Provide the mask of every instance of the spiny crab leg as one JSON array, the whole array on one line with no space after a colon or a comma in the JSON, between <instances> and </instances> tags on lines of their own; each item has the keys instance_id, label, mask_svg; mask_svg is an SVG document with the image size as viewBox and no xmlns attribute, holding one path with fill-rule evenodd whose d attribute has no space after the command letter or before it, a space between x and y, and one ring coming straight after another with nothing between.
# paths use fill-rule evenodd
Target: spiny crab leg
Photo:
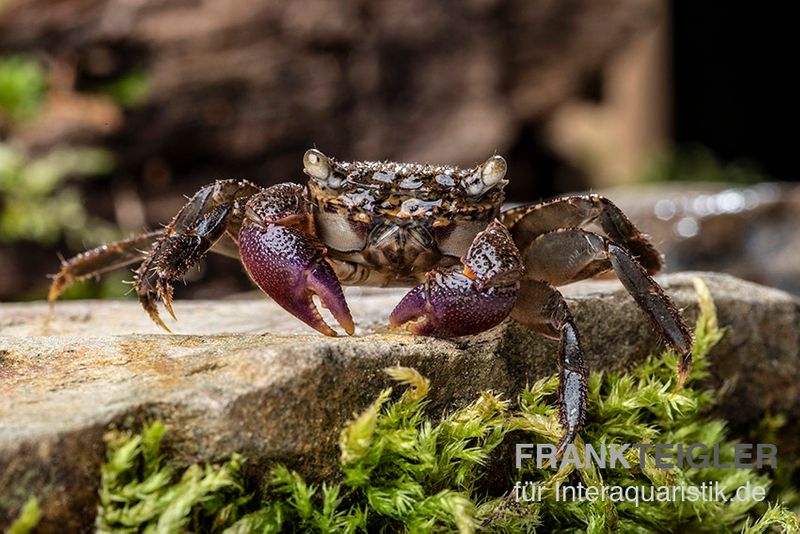
<instances>
[{"instance_id":1,"label":"spiny crab leg","mask_svg":"<svg viewBox=\"0 0 800 534\"><path fill-rule=\"evenodd\" d=\"M680 390L688 377L692 364L693 337L676 306L663 290L631 256L625 249L612 243L607 245L610 261L622 284L646 313L653 324L667 342L679 355L677 370L677 380L675 391Z\"/></svg>"},{"instance_id":2,"label":"spiny crab leg","mask_svg":"<svg viewBox=\"0 0 800 534\"><path fill-rule=\"evenodd\" d=\"M425 282L412 289L398 304L390 315L390 324L395 327L405 325L414 334L441 337L451 337L475 334L486 330L498 324L508 316L516 301L522 267L519 254L507 231L499 222L495 221L484 231L477 235L468 251L462 259L462 265L428 272Z\"/></svg>"},{"instance_id":3,"label":"spiny crab leg","mask_svg":"<svg viewBox=\"0 0 800 534\"><path fill-rule=\"evenodd\" d=\"M326 249L317 237L308 232L308 213L300 186L275 186L252 198L248 204L247 214L239 235L239 243L242 262L252 280L275 301L294 316L325 335L336 336L336 332L323 320L312 299L317 294L323 306L329 310L348 335L352 335L355 329L353 320L342 291L340 283L326 257Z\"/></svg>"},{"instance_id":4,"label":"spiny crab leg","mask_svg":"<svg viewBox=\"0 0 800 534\"><path fill-rule=\"evenodd\" d=\"M237 228L242 218L246 201L261 189L248 181L221 180L202 188L188 201L164 231L136 272L134 286L139 296L139 301L152 320L166 331L171 332L159 315L157 304L159 300L171 316L175 318L172 302L173 292L172 283L179 279L217 243L232 228Z\"/></svg>"},{"instance_id":5,"label":"spiny crab leg","mask_svg":"<svg viewBox=\"0 0 800 534\"><path fill-rule=\"evenodd\" d=\"M105 245L84 252L68 260L63 260L60 271L53 277L47 299L52 307L63 291L73 283L96 276L115 269L127 266L142 260L146 254L146 250L165 233L163 229Z\"/></svg>"},{"instance_id":6,"label":"spiny crab leg","mask_svg":"<svg viewBox=\"0 0 800 534\"><path fill-rule=\"evenodd\" d=\"M546 281L554 285L562 285L593 276L613 269L625 288L635 300L664 339L680 356L677 372L677 390L682 386L691 368L692 336L679 311L669 297L641 264L624 248L607 237L578 228L564 228L540 235L522 253L526 269L526 278ZM564 250L572 251L569 257L559 253Z\"/></svg>"},{"instance_id":7,"label":"spiny crab leg","mask_svg":"<svg viewBox=\"0 0 800 534\"><path fill-rule=\"evenodd\" d=\"M585 424L587 400L586 372L579 335L573 318L564 298L556 288L544 282L524 279L521 283L518 302L510 314L514 319L536 332L559 341L558 358L559 380L559 415L564 434L559 441L556 452L559 457L578 434Z\"/></svg>"},{"instance_id":8,"label":"spiny crab leg","mask_svg":"<svg viewBox=\"0 0 800 534\"><path fill-rule=\"evenodd\" d=\"M599 224L608 238L622 246L633 255L642 266L651 274L659 271L663 266L663 257L648 239L612 201L600 195L592 194L563 197L538 204L518 207L503 212L502 217L520 251L524 254L529 245L542 235L558 229L575 228L582 228L591 223Z\"/></svg>"}]
</instances>

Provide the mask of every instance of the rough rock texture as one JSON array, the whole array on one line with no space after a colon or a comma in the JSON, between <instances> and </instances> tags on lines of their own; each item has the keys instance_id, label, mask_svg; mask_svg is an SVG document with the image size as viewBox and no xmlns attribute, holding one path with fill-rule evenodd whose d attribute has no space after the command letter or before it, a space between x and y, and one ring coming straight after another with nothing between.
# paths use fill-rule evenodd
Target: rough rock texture
<instances>
[{"instance_id":1,"label":"rough rock texture","mask_svg":"<svg viewBox=\"0 0 800 534\"><path fill-rule=\"evenodd\" d=\"M390 381L382 369L398 364L415 367L432 380L432 413L464 404L486 388L510 395L555 368L555 343L533 335L511 320L483 335L453 340L420 338L386 329L383 325L400 292L372 293L358 291L348 294L360 330L353 338L325 338L315 333L266 300L177 303L176 336L163 335L133 302L59 302L54 319L48 320L46 304L8 304L0 307L0 492L0 528L7 524L30 495L38 495L45 514L44 531L79 531L92 525L99 469L104 457L103 432L111 425L137 427L142 420L162 417L170 427L169 442L181 463L222 459L234 450L246 454L251 475L257 477L270 461L283 461L318 479L336 472L338 432L353 413L364 408ZM800 303L787 294L720 275L701 273L715 297L721 322L732 330L713 352L713 382L724 385L720 411L739 429L758 420L765 411L786 411L800 416ZM616 281L580 283L565 289L583 337L590 369L619 369L632 365L660 345L645 319ZM697 317L692 273L660 278L692 322Z\"/></svg>"}]
</instances>

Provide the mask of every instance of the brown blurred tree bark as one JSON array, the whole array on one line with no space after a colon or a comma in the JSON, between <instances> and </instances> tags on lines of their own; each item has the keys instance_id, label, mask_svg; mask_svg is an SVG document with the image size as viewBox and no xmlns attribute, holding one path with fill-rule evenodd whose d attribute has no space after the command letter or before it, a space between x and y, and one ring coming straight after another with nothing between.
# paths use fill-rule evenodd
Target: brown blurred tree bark
<instances>
[{"instance_id":1,"label":"brown blurred tree bark","mask_svg":"<svg viewBox=\"0 0 800 534\"><path fill-rule=\"evenodd\" d=\"M7 51L43 51L50 57L75 64L77 82L134 62L143 63L150 75L150 95L145 106L132 112L121 131L129 161L139 163L153 156L190 160L231 160L265 164L264 177L284 180L288 172L296 177L298 153L312 144L340 157L389 158L473 163L494 151L509 150L523 122L538 119L579 89L582 82L631 36L652 24L655 11L652 0L576 0L568 1L486 0L431 2L427 0L396 1L306 0L287 2L272 0L193 1L177 0L32 0L13 3L0 11L0 49Z\"/></svg>"}]
</instances>

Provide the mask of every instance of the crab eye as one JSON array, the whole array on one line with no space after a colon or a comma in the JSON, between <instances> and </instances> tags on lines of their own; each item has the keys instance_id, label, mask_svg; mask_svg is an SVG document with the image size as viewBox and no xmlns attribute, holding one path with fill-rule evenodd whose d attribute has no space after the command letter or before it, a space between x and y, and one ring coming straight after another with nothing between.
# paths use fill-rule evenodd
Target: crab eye
<instances>
[{"instance_id":1,"label":"crab eye","mask_svg":"<svg viewBox=\"0 0 800 534\"><path fill-rule=\"evenodd\" d=\"M315 149L310 149L305 152L303 159L304 170L309 176L323 182L327 180L331 172L331 167L329 159L320 151Z\"/></svg>"},{"instance_id":2,"label":"crab eye","mask_svg":"<svg viewBox=\"0 0 800 534\"><path fill-rule=\"evenodd\" d=\"M507 166L505 159L501 156L495 155L490 158L462 183L462 186L465 190L467 194L474 196L480 196L498 184L501 183L506 174Z\"/></svg>"},{"instance_id":3,"label":"crab eye","mask_svg":"<svg viewBox=\"0 0 800 534\"><path fill-rule=\"evenodd\" d=\"M507 170L507 165L505 160L502 156L496 155L490 158L483 164L481 174L484 185L488 189L496 185L505 177Z\"/></svg>"}]
</instances>

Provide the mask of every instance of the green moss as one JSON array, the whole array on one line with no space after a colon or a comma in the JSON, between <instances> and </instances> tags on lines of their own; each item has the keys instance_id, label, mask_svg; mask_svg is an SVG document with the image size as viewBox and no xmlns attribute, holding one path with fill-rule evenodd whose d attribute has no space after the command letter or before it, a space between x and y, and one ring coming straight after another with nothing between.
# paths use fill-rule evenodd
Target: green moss
<instances>
[{"instance_id":1,"label":"green moss","mask_svg":"<svg viewBox=\"0 0 800 534\"><path fill-rule=\"evenodd\" d=\"M426 411L429 382L412 368L392 368L387 372L405 388L399 398L388 388L340 433L341 475L336 483L311 485L300 474L275 465L266 488L248 487L241 474L243 458L234 454L223 466L192 466L178 477L163 459L159 445L165 429L159 422L146 427L140 436L113 432L108 435L108 462L102 469L98 531L146 532L203 531L235 533L300 531L337 532L409 531L570 532L765 532L780 529L790 533L800 528L799 518L780 502L760 503L755 501L642 503L601 501L556 502L552 496L556 483L595 486L684 486L716 481L731 488L748 484L770 487L771 474L742 469L694 468L658 469L650 450L644 468L608 469L563 467L559 470L528 468L517 471L507 454L517 442L554 444L561 434L554 396L557 389L556 376L540 381L521 393L515 405L487 391L468 406L437 420ZM713 393L693 386L706 374L708 352L723 334L717 325L714 305L703 283L697 283L701 312L696 328L695 365L685 388L673 395L676 354L668 353L651 359L630 374L593 373L589 382L589 423L576 445L623 443L689 443L722 444L721 460L732 460L734 442L728 438L724 421L711 419L706 415L714 400ZM542 502L517 502L512 491L515 481L532 481L546 488Z\"/></svg>"},{"instance_id":2,"label":"green moss","mask_svg":"<svg viewBox=\"0 0 800 534\"><path fill-rule=\"evenodd\" d=\"M22 509L18 518L12 523L7 532L9 534L27 534L32 531L38 524L41 518L41 511L38 504L38 499L35 497L31 497L25 504Z\"/></svg>"},{"instance_id":3,"label":"green moss","mask_svg":"<svg viewBox=\"0 0 800 534\"><path fill-rule=\"evenodd\" d=\"M40 109L44 96L46 86L44 69L37 61L21 56L0 57L0 125L4 122L14 123L34 117Z\"/></svg>"},{"instance_id":4,"label":"green moss","mask_svg":"<svg viewBox=\"0 0 800 534\"><path fill-rule=\"evenodd\" d=\"M36 243L42 246L52 246L63 242L69 250L78 251L118 239L123 236L109 223L87 212L79 181L107 176L115 165L113 155L107 150L95 147L59 146L38 154L30 154L12 142L0 141L0 246L20 242ZM37 61L23 56L0 57L0 131L8 130L12 140L15 126L39 118L47 89L45 68ZM121 296L120 286L108 282L101 284L89 281L79 287L75 287L65 296L81 298L100 297L111 298ZM144 92L144 76L136 71L108 90L130 104ZM15 295L15 299L27 300L40 299L47 293L49 283L43 283L27 292Z\"/></svg>"},{"instance_id":5,"label":"green moss","mask_svg":"<svg viewBox=\"0 0 800 534\"><path fill-rule=\"evenodd\" d=\"M97 92L106 94L112 98L116 104L123 108L134 108L145 102L150 91L150 80L147 72L141 68L135 68L125 73L118 78L101 84L93 89Z\"/></svg>"},{"instance_id":6,"label":"green moss","mask_svg":"<svg viewBox=\"0 0 800 534\"><path fill-rule=\"evenodd\" d=\"M39 156L33 156L0 141L0 246L20 242L34 242L44 246L51 246L63 241L70 250L84 250L89 247L119 239L121 235L111 224L91 215L86 210L78 182L93 177L104 176L114 167L113 157L103 149L84 147L69 147L57 148ZM100 282L88 281L72 286L64 298L119 297L129 289L120 283L121 274ZM26 293L18 294L16 298L26 300L41 299L47 293L48 283L43 279L41 285Z\"/></svg>"},{"instance_id":7,"label":"green moss","mask_svg":"<svg viewBox=\"0 0 800 534\"><path fill-rule=\"evenodd\" d=\"M4 143L0 143L0 197L3 201L0 205L0 243L28 240L44 244L52 244L62 237L74 248L84 248L87 242L98 242L116 236L116 232L106 223L102 223L87 214L78 188L69 181L108 173L113 166L113 160L107 151L95 148L62 148L51 151L42 156L32 157Z\"/></svg>"}]
</instances>

